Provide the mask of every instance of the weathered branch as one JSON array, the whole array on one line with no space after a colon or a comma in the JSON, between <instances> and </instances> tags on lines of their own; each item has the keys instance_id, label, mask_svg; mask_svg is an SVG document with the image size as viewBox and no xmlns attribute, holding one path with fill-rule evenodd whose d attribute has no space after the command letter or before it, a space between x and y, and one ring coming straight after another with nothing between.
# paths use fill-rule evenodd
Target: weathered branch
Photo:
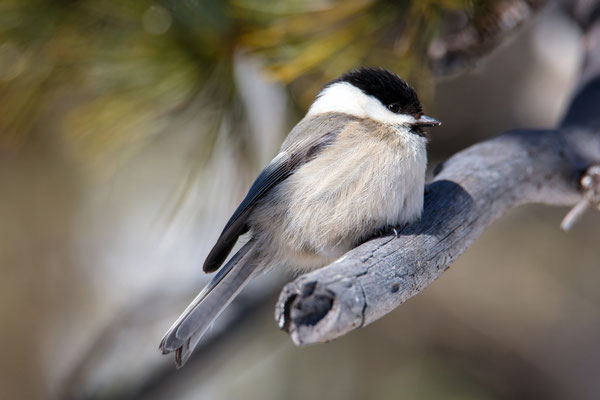
<instances>
[{"instance_id":1,"label":"weathered branch","mask_svg":"<svg viewBox=\"0 0 600 400\"><path fill-rule=\"evenodd\" d=\"M600 16L586 27L586 56L578 88L562 123L557 130L517 130L475 145L456 154L437 169L435 178L426 188L424 213L420 221L403 229L398 238L392 235L370 240L346 254L343 258L324 268L302 276L285 286L280 296L275 313L281 328L289 332L295 344L306 344L331 340L377 320L422 290L445 271L449 266L485 229L489 224L507 210L522 204L539 203L554 205L574 205L582 199L580 180L589 166L600 161Z\"/></svg>"}]
</instances>

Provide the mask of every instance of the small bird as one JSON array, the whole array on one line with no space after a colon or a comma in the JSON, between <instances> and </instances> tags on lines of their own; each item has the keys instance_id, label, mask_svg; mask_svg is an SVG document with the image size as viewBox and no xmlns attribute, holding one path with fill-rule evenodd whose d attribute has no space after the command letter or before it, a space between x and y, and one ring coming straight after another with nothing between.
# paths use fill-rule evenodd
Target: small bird
<instances>
[{"instance_id":1,"label":"small bird","mask_svg":"<svg viewBox=\"0 0 600 400\"><path fill-rule=\"evenodd\" d=\"M415 90L397 75L382 68L361 68L349 72L328 83L317 96L306 115L287 136L278 155L261 172L232 216L204 262L203 269L207 274L221 269L164 335L160 347L164 355L174 351L177 367L183 366L207 329L252 278L271 267L286 268L297 271L308 271L328 265L359 244L389 227L399 227L418 220L422 212L425 176L427 161L425 128L440 125L439 121L424 115ZM225 265L221 267L240 236L249 232L251 238Z\"/></svg>"}]
</instances>

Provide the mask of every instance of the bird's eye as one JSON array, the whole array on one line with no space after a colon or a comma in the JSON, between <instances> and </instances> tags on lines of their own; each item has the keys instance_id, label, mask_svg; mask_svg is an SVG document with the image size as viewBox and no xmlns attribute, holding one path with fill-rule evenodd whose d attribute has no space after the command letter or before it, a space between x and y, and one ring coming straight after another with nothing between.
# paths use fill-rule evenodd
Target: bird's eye
<instances>
[{"instance_id":1,"label":"bird's eye","mask_svg":"<svg viewBox=\"0 0 600 400\"><path fill-rule=\"evenodd\" d=\"M393 103L389 105L388 104L388 108L391 112L395 113L398 113L400 111L400 107L398 103Z\"/></svg>"}]
</instances>

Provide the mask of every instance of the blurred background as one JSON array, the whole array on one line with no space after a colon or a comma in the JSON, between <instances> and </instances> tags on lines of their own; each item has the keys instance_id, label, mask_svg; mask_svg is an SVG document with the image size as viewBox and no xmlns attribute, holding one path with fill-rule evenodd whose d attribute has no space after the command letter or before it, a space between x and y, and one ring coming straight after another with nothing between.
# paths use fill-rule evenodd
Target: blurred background
<instances>
[{"instance_id":1,"label":"blurred background","mask_svg":"<svg viewBox=\"0 0 600 400\"><path fill-rule=\"evenodd\" d=\"M261 168L273 157L287 132L302 116L324 83L349 69L364 65L384 66L400 74L417 88L428 114L443 121L444 126L431 132L430 153L431 167L468 145L517 127L554 127L567 106L582 63L581 34L563 5L539 0L307 1L244 0L80 1L0 0L0 390L1 399L308 399L533 399L599 399L600 273L600 215L591 212L568 235L558 228L566 209L532 206L515 209L494 224L436 283L382 320L328 344L297 349L272 319L278 290L293 277L273 272L253 282L215 325L185 368L175 372L173 360L157 351L163 333L207 280L200 266L227 219Z\"/></svg>"}]
</instances>

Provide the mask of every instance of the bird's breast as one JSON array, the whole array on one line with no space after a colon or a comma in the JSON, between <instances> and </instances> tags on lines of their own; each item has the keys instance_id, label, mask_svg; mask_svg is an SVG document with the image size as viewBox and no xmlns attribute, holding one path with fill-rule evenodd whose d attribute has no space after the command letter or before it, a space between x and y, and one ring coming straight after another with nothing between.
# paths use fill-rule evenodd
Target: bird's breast
<instances>
[{"instance_id":1,"label":"bird's breast","mask_svg":"<svg viewBox=\"0 0 600 400\"><path fill-rule=\"evenodd\" d=\"M260 225L269 224L270 240L285 252L284 258L295 258L295 264L303 264L305 269L314 266L322 266L335 260L357 244L387 225L396 225L414 221L420 216L423 204L423 192L426 163L425 142L416 136L403 141L398 138L391 138L391 143L378 137L366 138L339 138L312 160L301 167L273 191L276 201L269 201L270 209L258 212L264 214Z\"/></svg>"}]
</instances>

